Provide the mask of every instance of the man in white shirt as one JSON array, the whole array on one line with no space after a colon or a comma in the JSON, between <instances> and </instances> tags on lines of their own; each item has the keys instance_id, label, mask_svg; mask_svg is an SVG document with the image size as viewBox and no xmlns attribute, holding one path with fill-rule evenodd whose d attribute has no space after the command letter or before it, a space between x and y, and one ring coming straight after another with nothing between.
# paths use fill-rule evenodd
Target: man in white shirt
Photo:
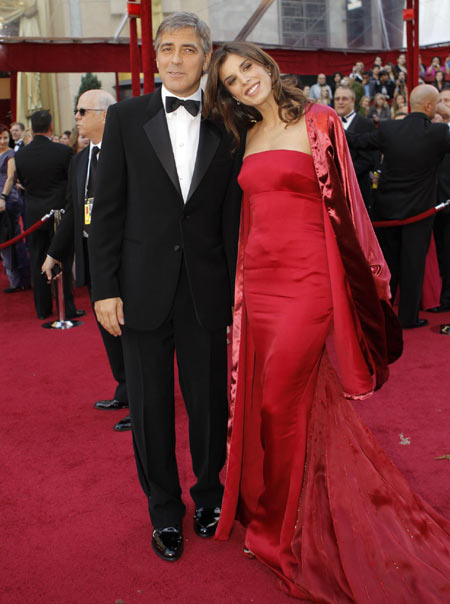
<instances>
[{"instance_id":1,"label":"man in white shirt","mask_svg":"<svg viewBox=\"0 0 450 604\"><path fill-rule=\"evenodd\" d=\"M335 109L342 121L344 130L357 133L370 132L374 130L374 126L371 121L357 114L355 110L355 102L356 96L354 90L350 87L341 86L336 89L334 103ZM372 151L363 151L350 148L352 158L354 167L362 195L366 206L369 212L372 210L372 192L370 176L370 171L374 169L379 159L379 153Z\"/></svg>"},{"instance_id":2,"label":"man in white shirt","mask_svg":"<svg viewBox=\"0 0 450 604\"><path fill-rule=\"evenodd\" d=\"M24 132L25 128L24 124L20 122L12 122L10 129L10 133L13 140L14 146L13 148L16 153L24 146L23 137Z\"/></svg>"},{"instance_id":3,"label":"man in white shirt","mask_svg":"<svg viewBox=\"0 0 450 604\"><path fill-rule=\"evenodd\" d=\"M227 401L226 327L231 321L232 294L238 230L240 195L234 172L235 164L230 149L230 138L221 126L201 117L202 94L200 80L209 63L211 48L209 27L194 14L182 12L167 16L158 29L154 44L158 69L163 85L159 91L112 105L107 115L101 156L97 172L89 251L95 307L98 319L113 337L122 335L134 448L139 479L147 497L153 530L152 547L157 555L167 561L177 560L183 552L182 521L186 510L181 495L175 452L174 397L174 354L176 350L180 385L189 418L189 442L196 482L190 490L195 505L194 530L200 537L212 537L220 515L223 488L218 477L225 461L228 407Z\"/></svg>"},{"instance_id":4,"label":"man in white shirt","mask_svg":"<svg viewBox=\"0 0 450 604\"><path fill-rule=\"evenodd\" d=\"M86 91L78 100L75 116L79 133L90 140L90 144L73 158L69 168L65 213L52 241L41 271L46 272L48 279L52 279L51 269L67 255L68 250L75 248L76 286L87 286L91 292L91 281L89 268L88 249L90 217L95 180L95 169L101 150L107 108L116 102L114 98L109 92L99 89ZM99 323L100 330L112 373L117 384L113 398L100 400L94 404L95 408L103 410L116 410L128 407L128 401L121 339L112 337ZM131 420L127 417L115 424L116 431L131 430Z\"/></svg>"},{"instance_id":5,"label":"man in white shirt","mask_svg":"<svg viewBox=\"0 0 450 604\"><path fill-rule=\"evenodd\" d=\"M328 91L330 100L333 96L332 91L330 87L326 82L326 75L322 73L317 76L317 83L312 86L309 94L309 98L316 99L321 99L321 90L325 87Z\"/></svg>"}]
</instances>

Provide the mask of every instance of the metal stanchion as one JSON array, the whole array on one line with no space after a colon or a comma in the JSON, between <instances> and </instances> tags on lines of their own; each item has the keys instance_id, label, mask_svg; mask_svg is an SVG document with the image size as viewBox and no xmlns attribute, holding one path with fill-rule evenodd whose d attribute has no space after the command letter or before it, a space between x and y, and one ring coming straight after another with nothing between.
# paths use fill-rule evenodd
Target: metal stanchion
<instances>
[{"instance_id":1,"label":"metal stanchion","mask_svg":"<svg viewBox=\"0 0 450 604\"><path fill-rule=\"evenodd\" d=\"M65 307L63 283L63 276L62 273L58 279L54 279L55 295L57 310L58 320L45 323L41 327L48 329L66 330L80 325L83 323L78 320L65 320ZM61 220L64 210L54 210L54 224L55 232Z\"/></svg>"}]
</instances>

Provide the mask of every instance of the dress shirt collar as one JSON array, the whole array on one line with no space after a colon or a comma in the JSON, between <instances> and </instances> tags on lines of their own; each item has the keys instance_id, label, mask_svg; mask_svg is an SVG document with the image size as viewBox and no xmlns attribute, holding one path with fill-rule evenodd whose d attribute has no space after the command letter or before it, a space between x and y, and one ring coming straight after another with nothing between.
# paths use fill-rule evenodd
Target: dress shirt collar
<instances>
[{"instance_id":1,"label":"dress shirt collar","mask_svg":"<svg viewBox=\"0 0 450 604\"><path fill-rule=\"evenodd\" d=\"M200 110L199 114L200 116L202 101L202 90L200 85L196 92L191 95L187 97L181 97L178 95L171 93L162 83L161 88L161 94L164 110L166 113L166 96L173 96L180 99L185 100L194 100L200 102ZM178 108L174 113L178 112L180 108ZM190 115L187 111L186 114ZM192 115L191 118L195 119Z\"/></svg>"},{"instance_id":2,"label":"dress shirt collar","mask_svg":"<svg viewBox=\"0 0 450 604\"><path fill-rule=\"evenodd\" d=\"M100 151L101 149L101 141L98 143L93 143L91 140L90 143L89 148L90 146L89 152L90 156L92 153L93 147L98 147Z\"/></svg>"}]
</instances>

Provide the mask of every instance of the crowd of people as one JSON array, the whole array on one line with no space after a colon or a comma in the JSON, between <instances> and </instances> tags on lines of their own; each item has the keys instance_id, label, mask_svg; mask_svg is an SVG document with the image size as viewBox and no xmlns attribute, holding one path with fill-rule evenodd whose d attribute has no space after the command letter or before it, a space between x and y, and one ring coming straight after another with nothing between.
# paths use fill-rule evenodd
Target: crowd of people
<instances>
[{"instance_id":1,"label":"crowd of people","mask_svg":"<svg viewBox=\"0 0 450 604\"><path fill-rule=\"evenodd\" d=\"M408 101L406 55L402 52L398 56L396 66L389 62L384 65L380 56L375 57L374 62L367 69L362 61L357 61L350 74L344 74L337 72L329 76L322 73L317 76L317 81L314 85L302 87L307 97L318 103L334 107L334 92L340 86L349 86L355 91L355 104L357 112L362 116L377 122L392 119L403 119L408 113ZM420 57L419 82L432 84L439 92L450 89L450 55L445 58L441 66L441 59L437 56L433 57L428 68L423 65Z\"/></svg>"},{"instance_id":2,"label":"crowd of people","mask_svg":"<svg viewBox=\"0 0 450 604\"><path fill-rule=\"evenodd\" d=\"M450 156L450 95L438 76L441 64L435 59L423 75L435 78L435 85L420 83L407 97L405 55L393 67L376 60L369 73L359 61L348 77L336 73L330 85L323 73L309 90L300 90L296 79L282 77L277 63L258 46L245 42L225 43L213 54L209 27L194 14L182 12L165 17L153 41L162 86L153 93L117 103L106 90L89 90L79 97L75 113L77 130L55 138L49 111L36 111L31 118L33 140L23 146L24 125L0 128L1 215L13 217L13 233L53 208L66 207L56 234L50 222L36 231L9 256L1 252L8 277L23 268L16 258L31 256L30 270L12 290L19 293L33 282L36 313L41 320L52 313L50 287L56 266L63 265L67 318L84 314L73 305L72 270L74 253L76 285L87 285L116 387L113 398L95 402L97 410L130 408L122 429L131 429L138 477L149 506L153 552L165 561L176 562L183 554L183 502L175 452L174 357L189 421L189 444L195 478L190 493L194 503L193 527L200 538L228 539L236 518L245 526L244 553L272 568L291 597L317 602L395 601L438 604L450 598L450 523L418 497L362 424L348 399L363 399L387 382L390 364L402 355L402 330L427 324L418 315L425 260L433 227L432 218L374 233L367 210L385 220L409 219L433 206L437 195L448 195L448 170L437 170ZM442 271L448 277L449 221L440 224ZM232 384L229 408L227 389L227 327L232 324ZM326 342L332 332L339 377L327 356ZM226 459L228 418L232 419L225 486L219 477ZM398 319L390 302L400 284ZM445 296L436 312L450 310ZM199 85L205 72L208 76L204 93ZM444 123L432 123L437 113Z\"/></svg>"}]
</instances>

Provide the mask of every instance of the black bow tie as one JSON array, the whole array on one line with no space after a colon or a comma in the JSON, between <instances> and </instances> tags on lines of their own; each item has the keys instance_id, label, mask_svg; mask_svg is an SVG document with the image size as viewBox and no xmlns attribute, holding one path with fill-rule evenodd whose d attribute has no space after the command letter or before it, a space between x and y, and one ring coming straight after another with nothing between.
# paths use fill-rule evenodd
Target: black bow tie
<instances>
[{"instance_id":1,"label":"black bow tie","mask_svg":"<svg viewBox=\"0 0 450 604\"><path fill-rule=\"evenodd\" d=\"M185 107L185 108L191 115L195 117L199 113L200 107L200 101L190 100L186 100L180 99L176 97L166 96L166 112L170 113L177 110L181 106Z\"/></svg>"}]
</instances>

